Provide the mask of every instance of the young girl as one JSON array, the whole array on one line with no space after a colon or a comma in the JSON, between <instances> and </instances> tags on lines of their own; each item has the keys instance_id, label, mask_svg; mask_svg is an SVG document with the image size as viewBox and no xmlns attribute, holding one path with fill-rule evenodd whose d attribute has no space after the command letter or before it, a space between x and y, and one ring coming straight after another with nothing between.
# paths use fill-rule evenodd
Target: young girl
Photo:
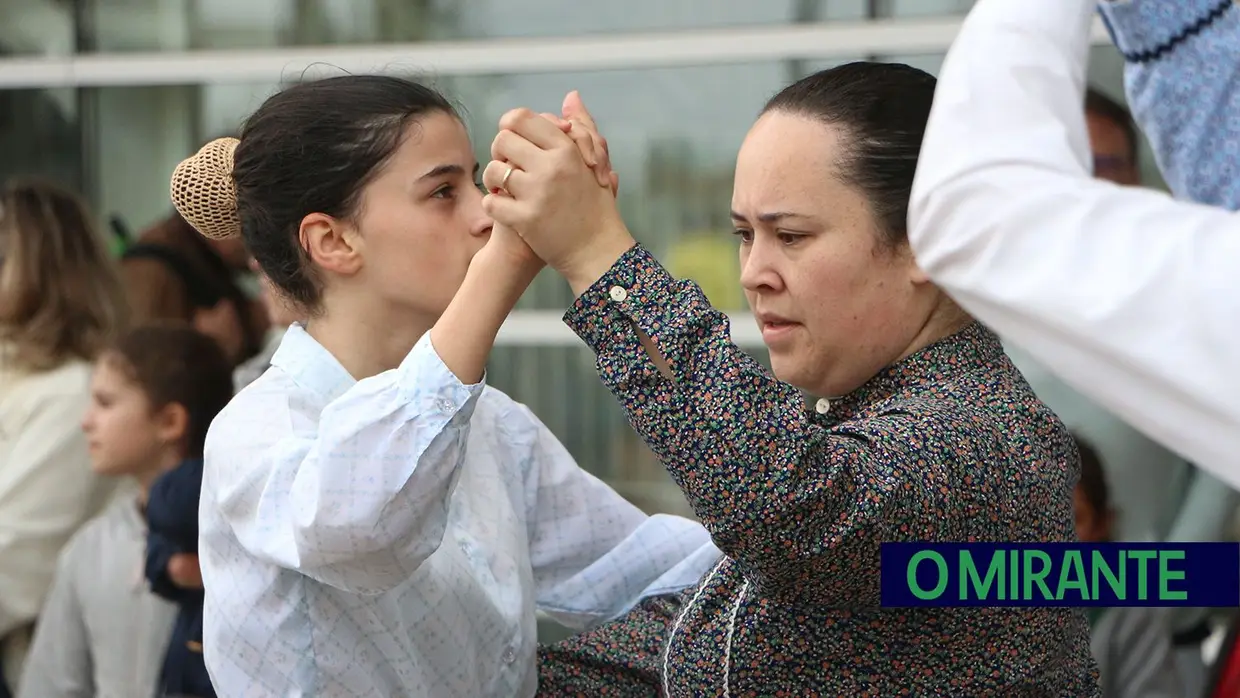
<instances>
[{"instance_id":1,"label":"young girl","mask_svg":"<svg viewBox=\"0 0 1240 698\"><path fill-rule=\"evenodd\" d=\"M462 122L443 96L417 83L393 77L347 76L296 85L270 98L248 121L238 141L215 141L177 168L172 187L176 207L201 233L216 237L240 235L267 277L309 320L288 330L266 373L241 391L213 424L207 440L201 506L200 558L205 586L204 649L213 684L219 695L521 697L535 694L536 607L578 627L612 616L709 538L698 524L672 516L649 517L581 468L531 411L485 384L484 365L501 323L542 265L511 231L495 229L482 210L474 151ZM599 168L600 187L610 184L610 173L586 137L578 145Z\"/></svg>"},{"instance_id":2,"label":"young girl","mask_svg":"<svg viewBox=\"0 0 1240 698\"><path fill-rule=\"evenodd\" d=\"M216 341L183 326L153 326L133 330L98 358L91 382L91 403L82 422L95 472L104 476L131 478L139 488L139 498L118 500L105 513L86 524L72 539L61 556L49 598L41 614L18 694L23 698L55 698L59 696L155 696L178 608L150 592L143 577L144 551L148 540L143 511L148 490L158 477L189 459L200 458L208 424L231 397L230 365Z\"/></svg>"}]
</instances>

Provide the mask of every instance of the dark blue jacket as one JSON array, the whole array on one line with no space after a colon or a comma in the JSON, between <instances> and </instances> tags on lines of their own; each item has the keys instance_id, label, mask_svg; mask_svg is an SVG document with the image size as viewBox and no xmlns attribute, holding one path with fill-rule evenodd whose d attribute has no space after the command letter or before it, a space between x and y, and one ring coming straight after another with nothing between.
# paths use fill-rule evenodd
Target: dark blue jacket
<instances>
[{"instance_id":1,"label":"dark blue jacket","mask_svg":"<svg viewBox=\"0 0 1240 698\"><path fill-rule=\"evenodd\" d=\"M179 611L161 673L160 685L163 694L215 698L215 693L210 684L202 653L202 620L204 593L202 589L188 589L177 586L168 575L168 565L174 554L197 554L198 524L198 504L200 499L203 462L191 458L157 479L151 487L146 508L148 531L145 573L152 592L177 604Z\"/></svg>"}]
</instances>

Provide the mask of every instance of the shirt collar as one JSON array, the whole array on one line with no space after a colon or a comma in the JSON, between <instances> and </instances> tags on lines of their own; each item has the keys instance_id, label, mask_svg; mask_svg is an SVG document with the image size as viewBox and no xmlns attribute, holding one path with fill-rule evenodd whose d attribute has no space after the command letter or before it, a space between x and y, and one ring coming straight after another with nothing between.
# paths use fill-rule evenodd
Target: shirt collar
<instances>
[{"instance_id":1,"label":"shirt collar","mask_svg":"<svg viewBox=\"0 0 1240 698\"><path fill-rule=\"evenodd\" d=\"M271 366L278 368L288 375L299 387L320 397L325 404L334 401L357 382L332 354L307 333L303 325L297 323L289 327L271 360Z\"/></svg>"},{"instance_id":2,"label":"shirt collar","mask_svg":"<svg viewBox=\"0 0 1240 698\"><path fill-rule=\"evenodd\" d=\"M943 382L945 378L978 370L991 370L1004 354L998 335L975 321L958 332L942 339L887 367L856 390L842 397L831 400L829 418L834 422L846 421L863 410L898 394L904 394L921 387Z\"/></svg>"}]
</instances>

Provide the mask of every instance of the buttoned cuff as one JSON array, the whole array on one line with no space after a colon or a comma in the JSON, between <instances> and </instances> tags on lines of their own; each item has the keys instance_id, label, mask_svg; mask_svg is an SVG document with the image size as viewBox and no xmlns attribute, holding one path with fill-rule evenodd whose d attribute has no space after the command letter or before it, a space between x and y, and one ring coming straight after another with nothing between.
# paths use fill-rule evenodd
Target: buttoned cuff
<instances>
[{"instance_id":1,"label":"buttoned cuff","mask_svg":"<svg viewBox=\"0 0 1240 698\"><path fill-rule=\"evenodd\" d=\"M418 412L425 415L440 414L447 425L459 426L470 421L478 400L486 387L486 373L476 384L465 384L447 367L431 342L431 332L426 332L400 364L396 383L400 400L420 406Z\"/></svg>"},{"instance_id":2,"label":"buttoned cuff","mask_svg":"<svg viewBox=\"0 0 1240 698\"><path fill-rule=\"evenodd\" d=\"M635 245L623 254L606 273L581 295L563 317L564 322L597 354L605 354L640 341L632 326L636 321L640 327L640 315L651 314L659 315L675 295L675 280L643 246Z\"/></svg>"},{"instance_id":3,"label":"buttoned cuff","mask_svg":"<svg viewBox=\"0 0 1240 698\"><path fill-rule=\"evenodd\" d=\"M730 340L728 317L711 306L703 293L692 281L674 279L644 247L634 246L618 259L611 269L580 296L563 320L596 353L600 378L613 390L662 382L662 374L641 343L639 331L651 340L677 380L686 379L697 358L701 343L721 336Z\"/></svg>"}]
</instances>

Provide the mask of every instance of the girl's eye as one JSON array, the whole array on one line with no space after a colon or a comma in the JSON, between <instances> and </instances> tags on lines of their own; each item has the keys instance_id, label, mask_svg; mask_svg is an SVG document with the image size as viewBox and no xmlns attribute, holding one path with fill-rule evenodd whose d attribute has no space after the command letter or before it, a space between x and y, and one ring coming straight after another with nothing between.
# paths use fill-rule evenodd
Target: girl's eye
<instances>
[{"instance_id":1,"label":"girl's eye","mask_svg":"<svg viewBox=\"0 0 1240 698\"><path fill-rule=\"evenodd\" d=\"M744 243L751 242L753 237L753 230L739 229L740 228L733 230L733 234L739 238Z\"/></svg>"}]
</instances>

